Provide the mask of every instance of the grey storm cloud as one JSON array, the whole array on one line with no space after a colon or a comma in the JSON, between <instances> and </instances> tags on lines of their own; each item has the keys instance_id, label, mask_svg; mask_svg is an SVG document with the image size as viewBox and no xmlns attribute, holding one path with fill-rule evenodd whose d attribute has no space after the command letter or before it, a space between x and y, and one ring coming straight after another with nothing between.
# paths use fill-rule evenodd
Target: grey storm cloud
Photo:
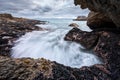
<instances>
[{"instance_id":1,"label":"grey storm cloud","mask_svg":"<svg viewBox=\"0 0 120 80\"><path fill-rule=\"evenodd\" d=\"M11 13L14 14L18 16L20 15L21 16L28 16L39 15L43 17L44 16L48 16L46 15L52 16L57 15L61 16L59 15L75 15L84 14L85 12L85 14L89 11L87 10L83 10L83 11L82 13L79 7L75 7L73 3L73 0L0 0L0 12L5 13L3 12L7 13Z\"/></svg>"}]
</instances>

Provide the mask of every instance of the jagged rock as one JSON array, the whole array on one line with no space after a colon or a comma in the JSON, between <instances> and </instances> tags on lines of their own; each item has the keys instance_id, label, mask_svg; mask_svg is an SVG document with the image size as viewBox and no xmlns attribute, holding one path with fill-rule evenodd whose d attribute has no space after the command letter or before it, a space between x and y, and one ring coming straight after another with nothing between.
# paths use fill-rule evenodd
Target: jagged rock
<instances>
[{"instance_id":1,"label":"jagged rock","mask_svg":"<svg viewBox=\"0 0 120 80\"><path fill-rule=\"evenodd\" d=\"M39 24L40 24L44 23L42 24L46 23L43 21L33 20L22 18L13 17L11 14L0 14L0 55L9 56L10 56L10 52L13 45L13 42L20 37L26 33L26 32L30 32L34 30L41 30L43 29L34 25Z\"/></svg>"},{"instance_id":2,"label":"jagged rock","mask_svg":"<svg viewBox=\"0 0 120 80\"><path fill-rule=\"evenodd\" d=\"M111 80L110 76L110 72L106 69L107 68L103 66L105 65L96 65L89 67L83 67L79 69L67 67L68 66L64 66L55 62L52 62L48 60L42 59L44 58L38 59L25 58L19 59L13 59L6 57L0 56L0 80L84 80L82 79L87 80L93 80L97 79L104 80Z\"/></svg>"},{"instance_id":3,"label":"jagged rock","mask_svg":"<svg viewBox=\"0 0 120 80\"><path fill-rule=\"evenodd\" d=\"M87 19L87 17L85 16L79 16L75 19L72 20L77 21L86 21Z\"/></svg>"},{"instance_id":4,"label":"jagged rock","mask_svg":"<svg viewBox=\"0 0 120 80\"><path fill-rule=\"evenodd\" d=\"M96 41L97 41L99 36L98 35L98 34L86 32L87 31L81 31L81 30L77 28L73 28L73 29L69 31L66 35L64 39L69 41L73 41L79 43L84 47L88 49L92 48L96 43Z\"/></svg>"},{"instance_id":5,"label":"jagged rock","mask_svg":"<svg viewBox=\"0 0 120 80\"><path fill-rule=\"evenodd\" d=\"M81 7L82 9L89 8L91 11L98 12L102 13L108 16L115 24L119 29L120 27L120 1L118 0L74 0L75 5L81 5Z\"/></svg>"},{"instance_id":6,"label":"jagged rock","mask_svg":"<svg viewBox=\"0 0 120 80\"><path fill-rule=\"evenodd\" d=\"M90 12L88 16L87 23L87 24L91 29L95 31L97 30L101 31L99 30L112 30L110 31L117 29L116 25L115 25L111 19L106 15L102 13L96 12Z\"/></svg>"},{"instance_id":7,"label":"jagged rock","mask_svg":"<svg viewBox=\"0 0 120 80\"><path fill-rule=\"evenodd\" d=\"M120 34L116 34L109 32L103 32L105 31L99 33L102 35L100 36L97 44L95 48L94 47L94 52L98 55L104 59L104 61L106 64L108 68L111 72L112 73L112 77L113 79L111 80L119 80L120 78L120 44L119 46L120 40Z\"/></svg>"},{"instance_id":8,"label":"jagged rock","mask_svg":"<svg viewBox=\"0 0 120 80\"><path fill-rule=\"evenodd\" d=\"M79 25L75 23L72 23L68 26L73 27L79 27Z\"/></svg>"},{"instance_id":9,"label":"jagged rock","mask_svg":"<svg viewBox=\"0 0 120 80\"><path fill-rule=\"evenodd\" d=\"M120 79L119 75L120 77L120 34L115 33L111 32L102 31L88 32L82 31L77 28L73 28L72 30L68 32L69 33L65 36L65 40L73 41L79 43L83 45L84 42L85 46L83 47L87 48L92 45L92 51L100 57L101 57L104 63L104 67L106 66L108 71L111 73L111 80L118 80Z\"/></svg>"}]
</instances>

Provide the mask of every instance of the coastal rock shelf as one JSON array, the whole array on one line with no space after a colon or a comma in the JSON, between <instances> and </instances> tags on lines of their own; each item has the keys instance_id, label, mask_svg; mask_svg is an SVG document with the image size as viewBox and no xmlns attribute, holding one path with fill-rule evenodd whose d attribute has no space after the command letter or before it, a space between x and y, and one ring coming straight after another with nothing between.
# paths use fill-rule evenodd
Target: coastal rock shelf
<instances>
[{"instance_id":1,"label":"coastal rock shelf","mask_svg":"<svg viewBox=\"0 0 120 80\"><path fill-rule=\"evenodd\" d=\"M11 59L6 57L0 56L0 79L3 80L85 80L83 79L88 80L93 80L97 79L106 80L110 80L110 73L106 68L104 65L96 65L89 67L83 67L79 69L67 67L63 65L56 63L57 62L52 62L48 60L42 58L40 59L23 58L21 59Z\"/></svg>"},{"instance_id":2,"label":"coastal rock shelf","mask_svg":"<svg viewBox=\"0 0 120 80\"><path fill-rule=\"evenodd\" d=\"M43 29L34 25L39 24L45 24L45 22L43 21L33 20L22 18L13 17L12 15L8 14L0 14L0 55L9 56L10 56L10 51L13 45L13 42L21 36L25 34L26 32L30 32L34 30L41 30Z\"/></svg>"}]
</instances>

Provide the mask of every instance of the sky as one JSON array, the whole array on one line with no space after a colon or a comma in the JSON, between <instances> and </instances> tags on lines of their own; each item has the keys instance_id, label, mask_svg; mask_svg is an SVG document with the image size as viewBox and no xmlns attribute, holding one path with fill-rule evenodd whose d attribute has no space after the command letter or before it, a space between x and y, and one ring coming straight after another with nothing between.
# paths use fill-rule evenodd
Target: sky
<instances>
[{"instance_id":1,"label":"sky","mask_svg":"<svg viewBox=\"0 0 120 80\"><path fill-rule=\"evenodd\" d=\"M85 10L80 9L80 6L76 6L74 5L74 1L72 0L0 0L0 13L10 13L16 16L25 17L35 17L39 18L37 17L49 18L53 17L57 18L55 17L62 18L70 18L82 15L87 15L89 11L87 9Z\"/></svg>"}]
</instances>

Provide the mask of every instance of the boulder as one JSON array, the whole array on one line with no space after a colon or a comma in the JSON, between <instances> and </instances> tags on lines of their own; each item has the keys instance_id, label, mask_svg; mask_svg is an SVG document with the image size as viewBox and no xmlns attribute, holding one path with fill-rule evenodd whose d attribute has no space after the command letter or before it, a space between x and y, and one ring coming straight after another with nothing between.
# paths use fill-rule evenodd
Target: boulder
<instances>
[{"instance_id":1,"label":"boulder","mask_svg":"<svg viewBox=\"0 0 120 80\"><path fill-rule=\"evenodd\" d=\"M72 23L68 26L73 27L79 27L79 25L75 23Z\"/></svg>"},{"instance_id":2,"label":"boulder","mask_svg":"<svg viewBox=\"0 0 120 80\"><path fill-rule=\"evenodd\" d=\"M69 31L66 35L64 39L68 41L72 41L76 42L80 44L84 47L88 49L90 49L95 45L97 40L98 40L99 35L91 32L90 34L90 32L82 31L81 30L77 28L73 28L73 29Z\"/></svg>"}]
</instances>

